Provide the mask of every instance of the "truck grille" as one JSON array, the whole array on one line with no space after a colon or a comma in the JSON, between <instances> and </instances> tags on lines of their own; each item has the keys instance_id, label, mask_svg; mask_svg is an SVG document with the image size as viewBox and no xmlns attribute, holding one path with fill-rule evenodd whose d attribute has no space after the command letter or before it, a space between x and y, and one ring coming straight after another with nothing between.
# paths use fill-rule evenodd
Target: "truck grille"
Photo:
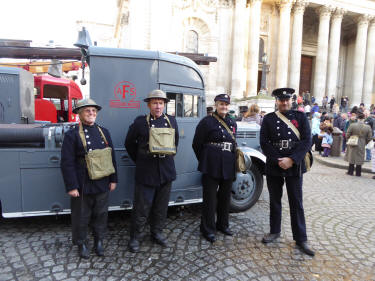
<instances>
[{"instance_id":1,"label":"truck grille","mask_svg":"<svg viewBox=\"0 0 375 281\"><path fill-rule=\"evenodd\" d=\"M236 138L256 138L257 136L257 132L250 132L242 131L238 131L236 135Z\"/></svg>"}]
</instances>

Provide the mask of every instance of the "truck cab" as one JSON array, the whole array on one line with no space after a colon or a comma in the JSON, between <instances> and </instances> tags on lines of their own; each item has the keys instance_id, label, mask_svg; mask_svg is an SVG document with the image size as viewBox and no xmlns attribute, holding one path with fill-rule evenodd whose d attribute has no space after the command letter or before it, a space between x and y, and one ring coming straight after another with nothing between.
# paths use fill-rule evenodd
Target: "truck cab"
<instances>
[{"instance_id":1,"label":"truck cab","mask_svg":"<svg viewBox=\"0 0 375 281\"><path fill-rule=\"evenodd\" d=\"M78 122L78 116L71 111L77 101L78 100L82 99L82 94L80 88L74 81L62 78L58 78L48 75L42 75L40 76L34 76L34 86L36 90L35 103L35 120L40 121L48 121L52 123L71 122Z\"/></svg>"}]
</instances>

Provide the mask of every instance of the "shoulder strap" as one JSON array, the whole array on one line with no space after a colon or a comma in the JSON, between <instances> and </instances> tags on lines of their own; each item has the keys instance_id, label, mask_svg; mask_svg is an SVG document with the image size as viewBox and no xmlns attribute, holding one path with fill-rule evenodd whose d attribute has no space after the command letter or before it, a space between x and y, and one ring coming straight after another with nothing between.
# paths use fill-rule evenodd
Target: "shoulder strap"
<instances>
[{"instance_id":1,"label":"shoulder strap","mask_svg":"<svg viewBox=\"0 0 375 281\"><path fill-rule=\"evenodd\" d=\"M83 147L84 145L84 149L87 153L87 145L85 135L84 135L82 123L80 123L79 126L79 134L82 141ZM97 127L100 133L102 138L108 148L108 142L102 130L98 125Z\"/></svg>"},{"instance_id":2,"label":"shoulder strap","mask_svg":"<svg viewBox=\"0 0 375 281\"><path fill-rule=\"evenodd\" d=\"M297 137L299 140L300 138L300 133L297 128L293 125L294 124L290 122L290 120L278 111L275 112L275 113L283 122L289 126Z\"/></svg>"},{"instance_id":3,"label":"shoulder strap","mask_svg":"<svg viewBox=\"0 0 375 281\"><path fill-rule=\"evenodd\" d=\"M108 142L102 130L98 125L97 127L101 135L104 142L105 142L106 146L108 146Z\"/></svg>"},{"instance_id":4,"label":"shoulder strap","mask_svg":"<svg viewBox=\"0 0 375 281\"><path fill-rule=\"evenodd\" d=\"M172 128L173 128L167 115L163 113L163 115L167 121L171 129ZM150 129L150 114L146 115L146 120L149 127Z\"/></svg>"},{"instance_id":5,"label":"shoulder strap","mask_svg":"<svg viewBox=\"0 0 375 281\"><path fill-rule=\"evenodd\" d=\"M234 141L236 141L235 137L234 137L233 133L229 128L225 122L216 115L216 113L215 114L214 112L212 116L219 121L228 132L230 134Z\"/></svg>"},{"instance_id":6,"label":"shoulder strap","mask_svg":"<svg viewBox=\"0 0 375 281\"><path fill-rule=\"evenodd\" d=\"M83 130L83 128L82 123L79 123L79 133L84 149L86 153L87 151L87 145L85 137Z\"/></svg>"}]
</instances>

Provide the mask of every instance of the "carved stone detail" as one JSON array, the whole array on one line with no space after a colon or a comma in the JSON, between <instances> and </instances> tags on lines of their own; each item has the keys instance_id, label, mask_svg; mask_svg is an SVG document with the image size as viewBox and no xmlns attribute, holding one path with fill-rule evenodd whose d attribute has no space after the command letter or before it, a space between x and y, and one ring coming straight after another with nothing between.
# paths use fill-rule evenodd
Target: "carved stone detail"
<instances>
[{"instance_id":1,"label":"carved stone detail","mask_svg":"<svg viewBox=\"0 0 375 281\"><path fill-rule=\"evenodd\" d=\"M364 15L358 16L356 20L358 24L358 26L364 25L368 25L370 21L374 19L374 17L367 14L362 14Z\"/></svg>"},{"instance_id":2,"label":"carved stone detail","mask_svg":"<svg viewBox=\"0 0 375 281\"><path fill-rule=\"evenodd\" d=\"M305 10L306 6L308 6L308 1L302 0L297 0L293 7L293 12L296 14L301 13L303 14Z\"/></svg>"},{"instance_id":3,"label":"carved stone detail","mask_svg":"<svg viewBox=\"0 0 375 281\"><path fill-rule=\"evenodd\" d=\"M346 10L342 8L336 8L332 15L332 19L339 19L343 17L343 16L346 12Z\"/></svg>"},{"instance_id":4,"label":"carved stone detail","mask_svg":"<svg viewBox=\"0 0 375 281\"><path fill-rule=\"evenodd\" d=\"M320 18L324 18L328 17L329 18L334 10L335 9L331 6L321 6L316 10L320 17Z\"/></svg>"}]
</instances>

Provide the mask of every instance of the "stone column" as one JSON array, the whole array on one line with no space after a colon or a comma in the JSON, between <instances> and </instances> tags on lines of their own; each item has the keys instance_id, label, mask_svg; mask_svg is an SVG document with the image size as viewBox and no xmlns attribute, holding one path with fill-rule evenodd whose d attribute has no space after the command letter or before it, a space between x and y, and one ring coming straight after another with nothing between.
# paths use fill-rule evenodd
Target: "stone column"
<instances>
[{"instance_id":1,"label":"stone column","mask_svg":"<svg viewBox=\"0 0 375 281\"><path fill-rule=\"evenodd\" d=\"M289 41L290 35L290 16L292 4L292 0L280 0L279 3L280 16L279 27L278 49L277 53L276 76L276 88L285 87L287 86L288 66Z\"/></svg>"},{"instance_id":2,"label":"stone column","mask_svg":"<svg viewBox=\"0 0 375 281\"><path fill-rule=\"evenodd\" d=\"M301 58L302 42L303 22L303 18L305 7L308 4L303 0L298 0L295 4L293 8L294 15L293 20L293 25L291 46L290 59L289 82L289 87L294 88L297 94L299 91L300 76Z\"/></svg>"},{"instance_id":3,"label":"stone column","mask_svg":"<svg viewBox=\"0 0 375 281\"><path fill-rule=\"evenodd\" d=\"M333 94L336 98L337 80L338 70L339 52L340 46L341 30L341 26L344 10L342 9L336 9L332 16L330 34L329 44L328 63L328 67L327 84L326 95L330 98Z\"/></svg>"},{"instance_id":4,"label":"stone column","mask_svg":"<svg viewBox=\"0 0 375 281\"><path fill-rule=\"evenodd\" d=\"M364 71L366 55L367 35L368 28L369 22L369 15L363 15L359 17L358 16L357 33L354 55L353 75L352 80L352 95L349 99L349 103L353 106L355 105L359 106L362 100L362 96Z\"/></svg>"},{"instance_id":5,"label":"stone column","mask_svg":"<svg viewBox=\"0 0 375 281\"><path fill-rule=\"evenodd\" d=\"M325 6L321 6L318 10L320 17L318 37L318 42L314 77L313 94L316 99L316 102L321 105L323 97L325 93L326 80L327 68L328 46L329 32L330 16L333 8Z\"/></svg>"},{"instance_id":6,"label":"stone column","mask_svg":"<svg viewBox=\"0 0 375 281\"><path fill-rule=\"evenodd\" d=\"M375 59L375 19L373 19L369 27L367 42L366 59L364 78L363 93L363 97L362 102L364 102L366 107L367 107L368 109L372 102L373 84L374 77Z\"/></svg>"},{"instance_id":7,"label":"stone column","mask_svg":"<svg viewBox=\"0 0 375 281\"><path fill-rule=\"evenodd\" d=\"M247 62L246 90L246 96L250 97L257 95L258 77L259 50L260 26L260 20L262 1L260 0L250 0L250 15L249 38L249 44Z\"/></svg>"},{"instance_id":8,"label":"stone column","mask_svg":"<svg viewBox=\"0 0 375 281\"><path fill-rule=\"evenodd\" d=\"M246 0L236 0L235 3L234 28L233 36L232 65L231 91L232 98L243 98L243 90L241 86L242 75L244 68L244 42L243 27L245 24L245 20Z\"/></svg>"}]
</instances>

